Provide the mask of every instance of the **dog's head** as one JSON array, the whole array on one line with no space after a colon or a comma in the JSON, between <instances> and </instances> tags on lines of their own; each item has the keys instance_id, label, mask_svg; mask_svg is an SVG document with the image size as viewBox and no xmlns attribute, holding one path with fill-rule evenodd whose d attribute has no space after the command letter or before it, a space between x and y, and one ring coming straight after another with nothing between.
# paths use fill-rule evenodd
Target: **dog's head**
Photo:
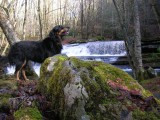
<instances>
[{"instance_id":1,"label":"dog's head","mask_svg":"<svg viewBox=\"0 0 160 120\"><path fill-rule=\"evenodd\" d=\"M50 37L57 36L57 37L61 37L62 38L64 36L69 34L69 30L70 28L69 27L65 27L61 25L58 25L54 27L49 34Z\"/></svg>"}]
</instances>

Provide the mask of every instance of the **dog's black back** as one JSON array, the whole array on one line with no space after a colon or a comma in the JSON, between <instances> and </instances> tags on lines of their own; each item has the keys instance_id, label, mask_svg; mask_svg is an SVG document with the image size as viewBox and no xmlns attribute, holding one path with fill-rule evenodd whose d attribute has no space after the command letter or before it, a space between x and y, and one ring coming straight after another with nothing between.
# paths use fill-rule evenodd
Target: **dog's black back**
<instances>
[{"instance_id":1,"label":"dog's black back","mask_svg":"<svg viewBox=\"0 0 160 120\"><path fill-rule=\"evenodd\" d=\"M46 58L52 56L56 54L60 54L62 49L62 45L58 42L57 42L53 39L50 37L45 38L43 41L23 41L16 43L11 47L9 52L8 57L10 64L14 65L15 64L18 62L24 62L26 59L26 61L30 60L36 62L42 63ZM59 38L54 38L57 39Z\"/></svg>"},{"instance_id":2,"label":"dog's black back","mask_svg":"<svg viewBox=\"0 0 160 120\"><path fill-rule=\"evenodd\" d=\"M62 49L62 45L61 42L63 35L59 36L57 34L60 30L64 28L63 26L55 26L50 32L48 36L45 39L41 41L21 41L17 43L16 43L12 46L11 47L8 56L9 63L12 65L15 65L24 63L25 60L28 61L30 60L36 62L41 63L47 58L56 54L60 54Z\"/></svg>"}]
</instances>

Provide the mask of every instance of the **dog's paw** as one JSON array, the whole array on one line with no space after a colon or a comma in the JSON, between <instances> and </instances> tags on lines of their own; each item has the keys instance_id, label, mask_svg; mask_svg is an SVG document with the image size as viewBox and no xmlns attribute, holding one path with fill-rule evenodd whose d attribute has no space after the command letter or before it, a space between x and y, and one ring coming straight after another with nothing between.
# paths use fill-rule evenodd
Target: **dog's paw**
<instances>
[{"instance_id":1,"label":"dog's paw","mask_svg":"<svg viewBox=\"0 0 160 120\"><path fill-rule=\"evenodd\" d=\"M29 81L28 77L26 80L25 78L25 81Z\"/></svg>"}]
</instances>

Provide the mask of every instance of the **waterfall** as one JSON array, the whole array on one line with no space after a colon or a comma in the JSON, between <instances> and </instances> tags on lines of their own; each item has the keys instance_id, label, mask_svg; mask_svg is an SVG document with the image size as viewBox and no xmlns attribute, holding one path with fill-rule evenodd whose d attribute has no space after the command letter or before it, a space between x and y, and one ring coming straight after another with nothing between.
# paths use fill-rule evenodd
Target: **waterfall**
<instances>
[{"instance_id":1,"label":"waterfall","mask_svg":"<svg viewBox=\"0 0 160 120\"><path fill-rule=\"evenodd\" d=\"M126 54L125 46L124 41L104 41L102 42L99 41L95 42L91 42L80 44L76 44L64 45L62 52L62 53L67 55L68 56L97 56L95 55L100 56L125 56Z\"/></svg>"}]
</instances>

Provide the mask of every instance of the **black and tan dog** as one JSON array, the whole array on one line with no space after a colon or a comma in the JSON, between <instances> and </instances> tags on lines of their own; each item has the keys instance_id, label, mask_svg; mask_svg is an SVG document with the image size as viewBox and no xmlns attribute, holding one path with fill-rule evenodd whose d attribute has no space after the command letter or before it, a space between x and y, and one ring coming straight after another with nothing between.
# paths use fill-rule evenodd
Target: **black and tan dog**
<instances>
[{"instance_id":1,"label":"black and tan dog","mask_svg":"<svg viewBox=\"0 0 160 120\"><path fill-rule=\"evenodd\" d=\"M49 34L44 40L40 41L21 41L16 43L12 46L11 47L9 51L8 56L4 57L3 57L0 58L4 60L4 58L8 61L9 61L10 65L15 65L16 67L15 73L16 75L17 80L20 80L20 72L22 72L22 74L25 80L27 80L26 74L25 73L25 69L29 60L32 61L36 62L41 63L47 58L57 54L60 54L62 49L62 37L68 34L69 30L69 27L64 27L60 25L56 26L51 30Z\"/></svg>"}]
</instances>

